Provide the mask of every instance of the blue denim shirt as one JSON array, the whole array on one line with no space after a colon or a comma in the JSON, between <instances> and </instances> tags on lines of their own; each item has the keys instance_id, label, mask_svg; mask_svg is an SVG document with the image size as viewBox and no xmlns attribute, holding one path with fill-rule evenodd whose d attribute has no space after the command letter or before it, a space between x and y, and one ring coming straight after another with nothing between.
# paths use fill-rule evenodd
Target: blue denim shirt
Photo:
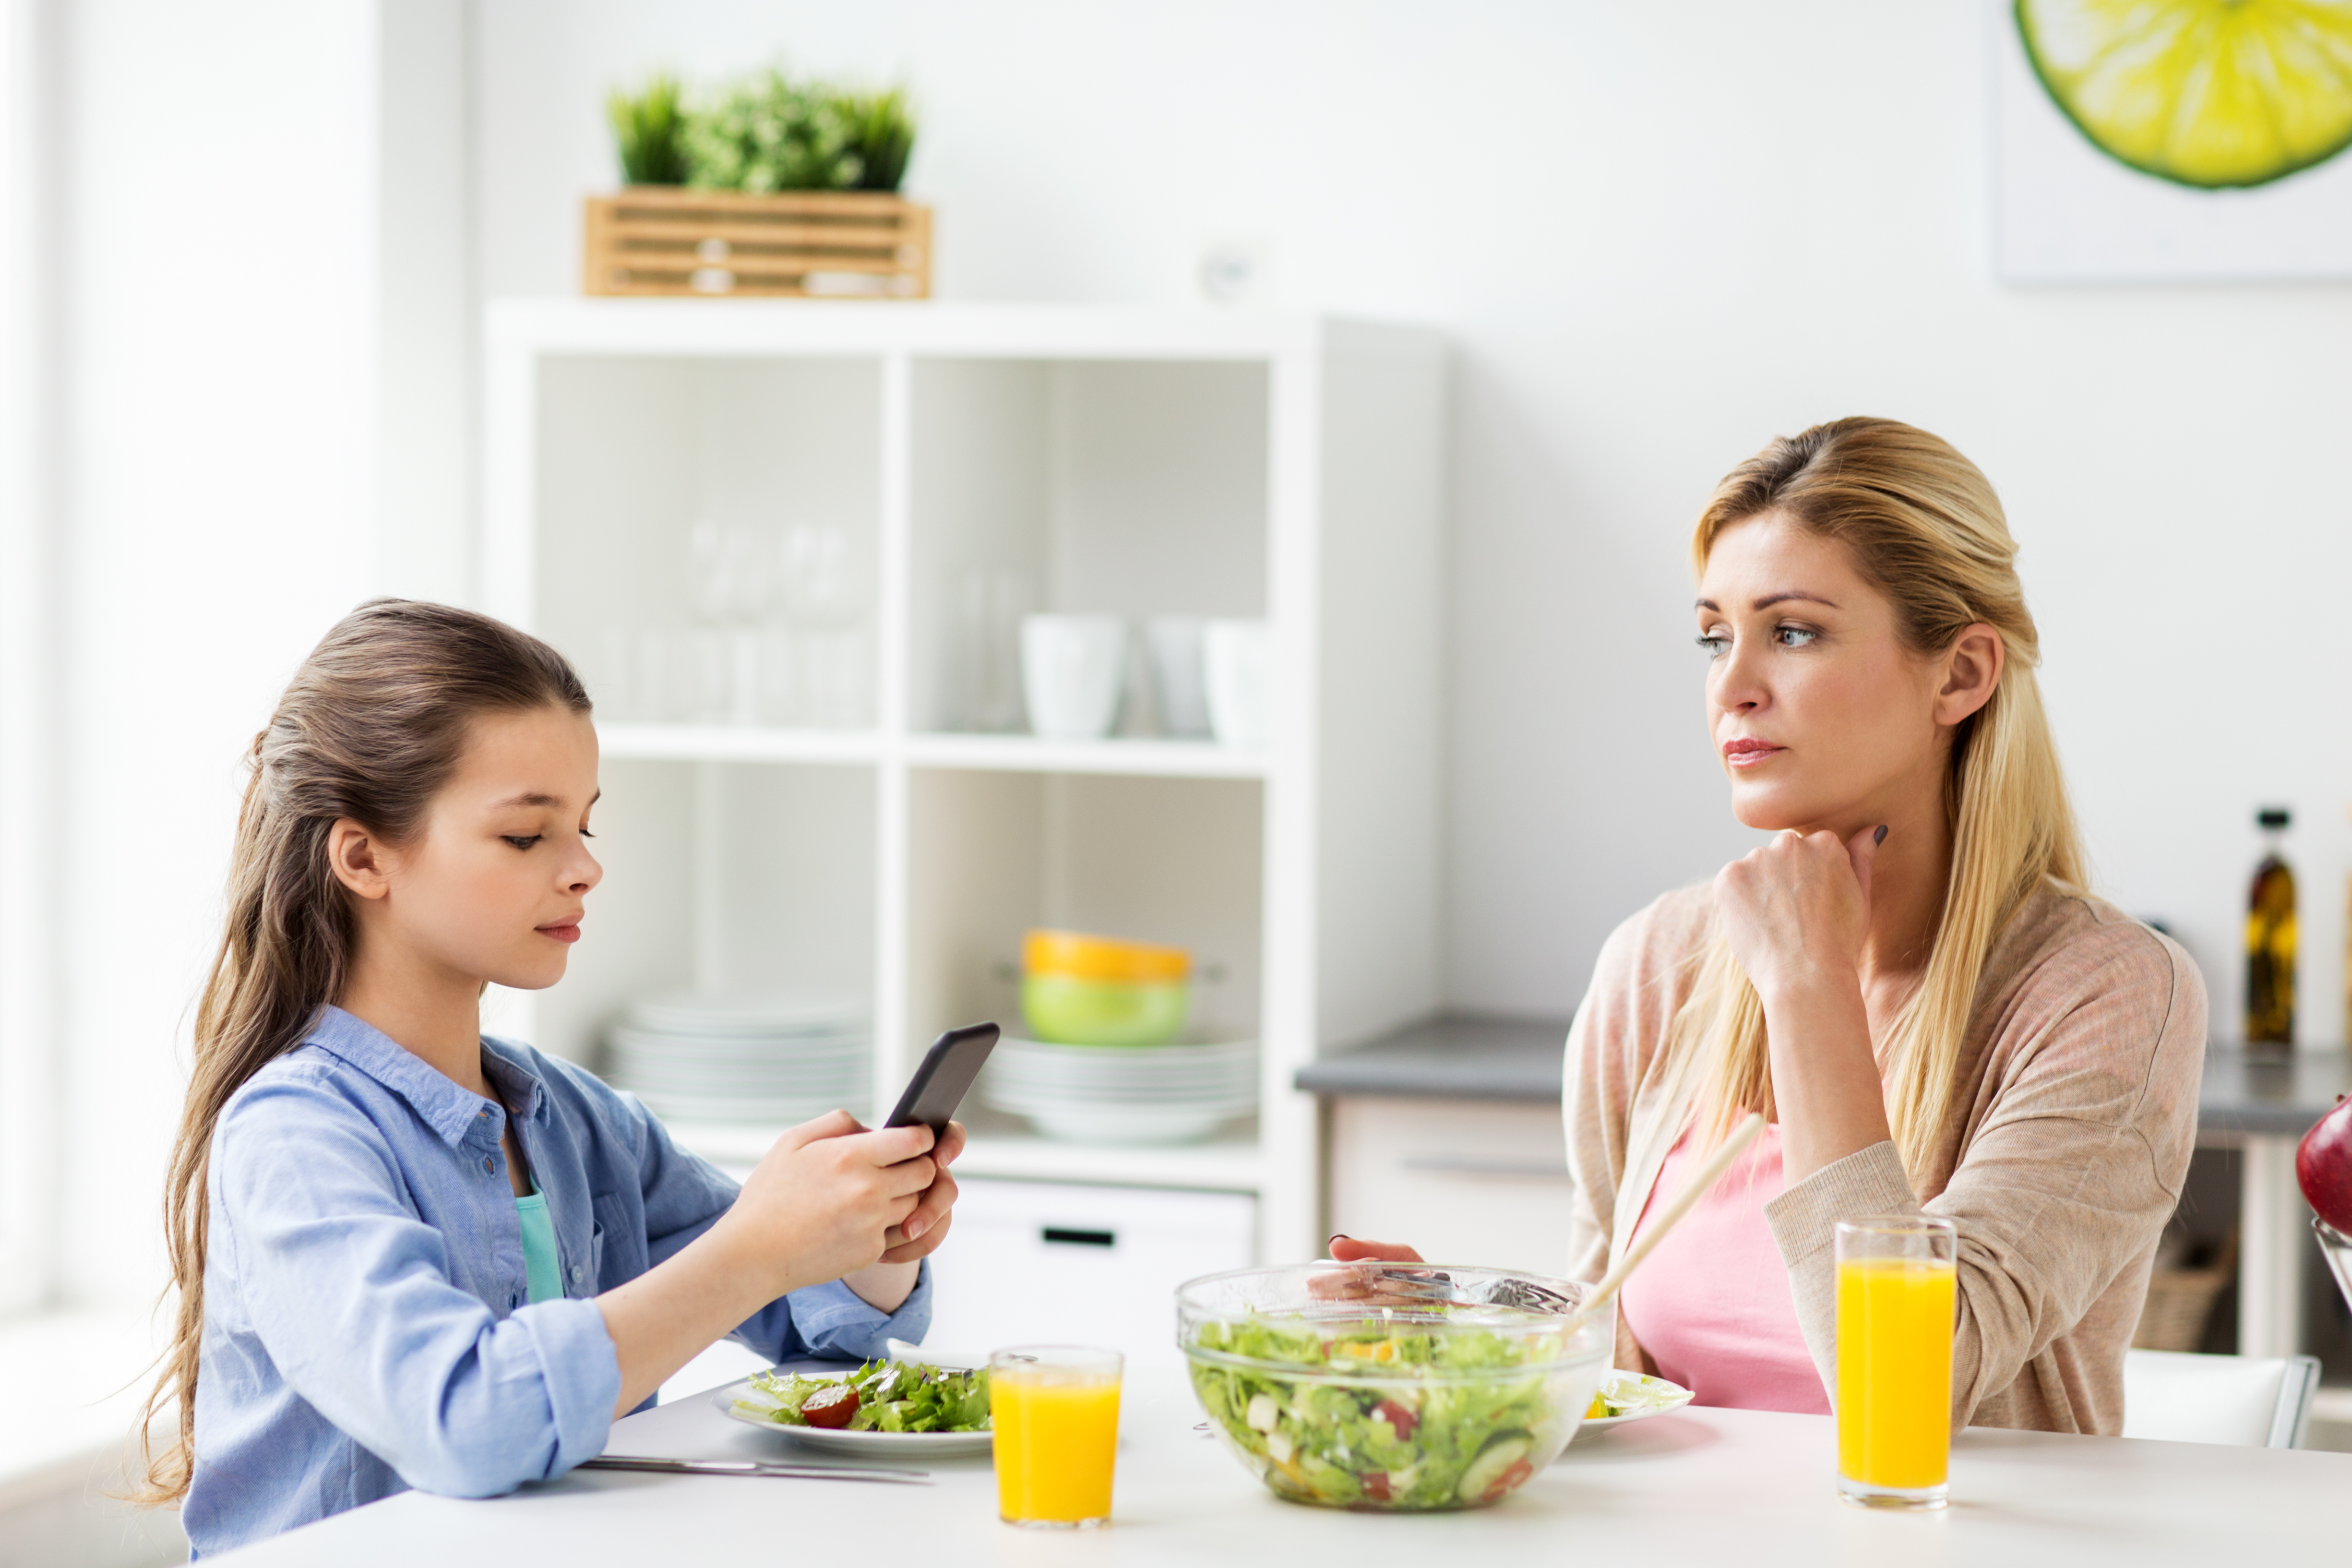
<instances>
[{"instance_id":1,"label":"blue denim shirt","mask_svg":"<svg viewBox=\"0 0 2352 1568\"><path fill-rule=\"evenodd\" d=\"M226 1550L410 1488L480 1498L558 1474L603 1450L621 1384L616 1354L593 1297L670 1258L709 1228L736 1197L737 1184L677 1146L645 1108L581 1068L518 1044L485 1038L483 1065L504 1105L478 1098L361 1020L331 1006L300 1047L264 1067L227 1104L214 1136L208 1181L209 1226L194 1474L181 1517L197 1554ZM732 1336L765 1356L881 1356L887 1337L919 1341L930 1317L929 1266L907 1302L887 1316L835 1281L791 1292L744 1323ZM547 1200L559 1244L564 1299L529 1303L520 1229L501 1142L510 1106L522 1152Z\"/></svg>"}]
</instances>

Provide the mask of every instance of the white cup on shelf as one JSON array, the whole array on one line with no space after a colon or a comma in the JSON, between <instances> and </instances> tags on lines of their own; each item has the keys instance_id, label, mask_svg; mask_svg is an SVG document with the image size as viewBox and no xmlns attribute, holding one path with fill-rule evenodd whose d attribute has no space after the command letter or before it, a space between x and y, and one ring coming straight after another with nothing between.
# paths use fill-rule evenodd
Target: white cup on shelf
<instances>
[{"instance_id":1,"label":"white cup on shelf","mask_svg":"<svg viewBox=\"0 0 2352 1568\"><path fill-rule=\"evenodd\" d=\"M1206 622L1197 617L1160 616L1147 621L1144 630L1160 733L1171 738L1202 738L1213 733L1206 690L1203 641Z\"/></svg>"},{"instance_id":2,"label":"white cup on shelf","mask_svg":"<svg viewBox=\"0 0 2352 1568\"><path fill-rule=\"evenodd\" d=\"M1031 615L1021 621L1022 679L1032 731L1040 737L1059 740L1097 740L1108 733L1116 719L1124 679L1128 636L1125 621L1113 616Z\"/></svg>"},{"instance_id":3,"label":"white cup on shelf","mask_svg":"<svg viewBox=\"0 0 2352 1568\"><path fill-rule=\"evenodd\" d=\"M1202 640L1206 703L1212 731L1221 745L1238 750L1264 750L1269 739L1271 644L1268 625L1263 620L1213 620L1205 625Z\"/></svg>"}]
</instances>

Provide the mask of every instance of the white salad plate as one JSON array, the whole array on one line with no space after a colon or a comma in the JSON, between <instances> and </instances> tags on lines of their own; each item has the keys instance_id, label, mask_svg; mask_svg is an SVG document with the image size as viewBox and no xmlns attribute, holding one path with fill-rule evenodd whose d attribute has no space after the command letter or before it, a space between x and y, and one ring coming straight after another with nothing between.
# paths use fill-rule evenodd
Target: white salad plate
<instances>
[{"instance_id":1,"label":"white salad plate","mask_svg":"<svg viewBox=\"0 0 2352 1568\"><path fill-rule=\"evenodd\" d=\"M731 1419L765 1431L780 1434L808 1447L830 1452L879 1458L943 1458L987 1454L992 1450L992 1432L912 1433L837 1430L782 1425L735 1408L737 1397L750 1386L747 1379L717 1391L712 1403Z\"/></svg>"},{"instance_id":2,"label":"white salad plate","mask_svg":"<svg viewBox=\"0 0 2352 1568\"><path fill-rule=\"evenodd\" d=\"M607 1028L605 1076L614 1087L636 1093L657 1116L683 1121L777 1125L803 1122L838 1106L862 1107L871 1093L871 1028L856 999L740 993L685 994L640 998Z\"/></svg>"},{"instance_id":3,"label":"white salad plate","mask_svg":"<svg viewBox=\"0 0 2352 1568\"><path fill-rule=\"evenodd\" d=\"M1260 1068L1255 1041L1193 1042L1149 1047L1061 1046L1008 1037L1001 1040L976 1089L982 1103L1026 1118L1043 1135L1057 1141L1103 1144L1171 1144L1199 1141L1256 1108Z\"/></svg>"},{"instance_id":4,"label":"white salad plate","mask_svg":"<svg viewBox=\"0 0 2352 1568\"><path fill-rule=\"evenodd\" d=\"M1662 1378L1619 1371L1605 1374L1600 1392L1614 1400L1632 1394L1643 1399L1643 1404L1619 1415L1584 1420L1579 1426L1579 1432L1611 1429L1683 1407L1694 1398L1694 1392Z\"/></svg>"}]
</instances>

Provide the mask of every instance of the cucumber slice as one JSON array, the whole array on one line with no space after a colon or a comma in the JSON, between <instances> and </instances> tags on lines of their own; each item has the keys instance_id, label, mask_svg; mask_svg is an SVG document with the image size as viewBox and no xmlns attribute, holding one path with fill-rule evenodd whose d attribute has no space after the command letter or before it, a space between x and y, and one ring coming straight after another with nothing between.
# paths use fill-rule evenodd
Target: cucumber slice
<instances>
[{"instance_id":1,"label":"cucumber slice","mask_svg":"<svg viewBox=\"0 0 2352 1568\"><path fill-rule=\"evenodd\" d=\"M1522 1461L1531 1447L1532 1439L1523 1433L1500 1436L1490 1443L1472 1462L1464 1472L1456 1494L1461 1501L1475 1504L1486 1500L1486 1494L1513 1467Z\"/></svg>"}]
</instances>

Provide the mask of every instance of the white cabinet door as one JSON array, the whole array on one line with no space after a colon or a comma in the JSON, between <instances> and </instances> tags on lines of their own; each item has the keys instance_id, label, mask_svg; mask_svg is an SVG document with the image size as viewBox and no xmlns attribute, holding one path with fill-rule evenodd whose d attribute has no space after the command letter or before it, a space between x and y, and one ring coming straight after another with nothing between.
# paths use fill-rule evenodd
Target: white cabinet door
<instances>
[{"instance_id":1,"label":"white cabinet door","mask_svg":"<svg viewBox=\"0 0 2352 1568\"><path fill-rule=\"evenodd\" d=\"M1331 1228L1358 1238L1411 1245L1430 1261L1507 1268L1559 1277L1566 1268L1566 1236L1571 1199L1559 1110L1554 1105L1345 1097L1333 1101L1329 1195Z\"/></svg>"},{"instance_id":2,"label":"white cabinet door","mask_svg":"<svg viewBox=\"0 0 2352 1568\"><path fill-rule=\"evenodd\" d=\"M972 1179L962 1181L952 1230L934 1258L936 1305L927 1345L947 1353L981 1355L1003 1345L1028 1342L1081 1343L1119 1350L1136 1365L1181 1365L1175 1344L1174 1290L1195 1276L1250 1266L1254 1257L1256 1199L1239 1194Z\"/></svg>"}]
</instances>

